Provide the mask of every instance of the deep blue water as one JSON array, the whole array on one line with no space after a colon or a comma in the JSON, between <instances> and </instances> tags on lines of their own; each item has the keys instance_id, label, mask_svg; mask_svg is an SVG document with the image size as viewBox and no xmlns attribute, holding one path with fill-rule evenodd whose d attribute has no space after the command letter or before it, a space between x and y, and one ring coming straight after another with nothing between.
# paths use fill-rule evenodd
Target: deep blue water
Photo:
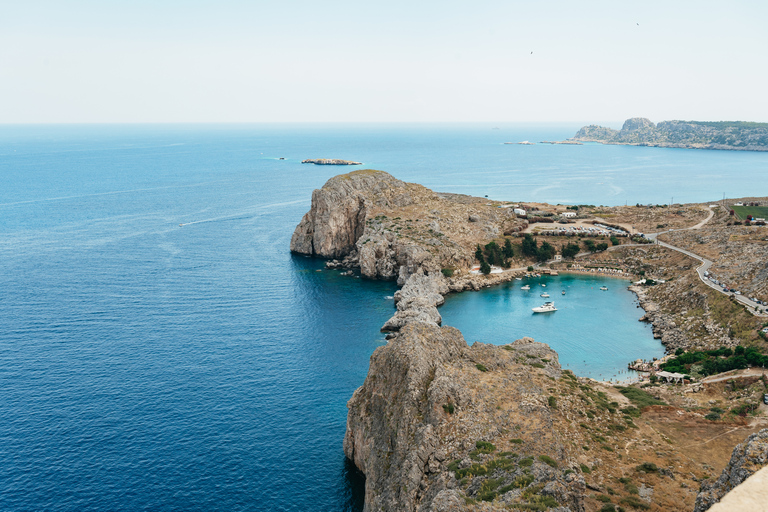
<instances>
[{"instance_id":1,"label":"deep blue water","mask_svg":"<svg viewBox=\"0 0 768 512\"><path fill-rule=\"evenodd\" d=\"M385 342L378 329L392 312L393 283L364 281L321 270L322 262L288 254L292 230L308 207L312 190L343 169L299 164L306 157L350 158L436 189L502 198L597 204L710 200L723 196L752 195L768 169L768 154L599 146L502 145L504 141L559 139L572 135L579 126L409 126L287 125L168 126L0 126L0 510L360 510L360 478L345 462L341 448L348 398L364 379L372 351ZM575 364L605 347L567 332L600 311L582 315L553 294L560 310L549 320L507 313L528 308L514 289L501 288L450 297L442 310L446 323L464 329L468 340L508 342L527 333L561 351L563 364ZM613 302L611 359L621 364L658 347L641 323L631 297L613 280L607 293L592 295L583 305ZM611 372L604 360L586 371Z\"/></svg>"}]
</instances>

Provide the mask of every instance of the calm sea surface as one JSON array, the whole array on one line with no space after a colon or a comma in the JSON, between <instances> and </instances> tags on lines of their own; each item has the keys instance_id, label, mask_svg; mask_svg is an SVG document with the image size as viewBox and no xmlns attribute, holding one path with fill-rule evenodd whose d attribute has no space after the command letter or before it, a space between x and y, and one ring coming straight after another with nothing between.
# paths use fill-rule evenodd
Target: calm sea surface
<instances>
[{"instance_id":1,"label":"calm sea surface","mask_svg":"<svg viewBox=\"0 0 768 512\"><path fill-rule=\"evenodd\" d=\"M504 126L287 125L169 126L0 126L0 510L360 510L362 478L346 464L341 447L348 399L366 376L370 354L385 342L378 329L393 311L394 283L364 281L321 270L322 262L288 254L291 232L309 206L311 191L345 168L302 165L301 159L321 157L352 159L437 190L511 199L600 204L687 202L768 193L754 188L768 172L768 154L601 146L502 145L506 141L563 139L579 126ZM530 315L530 308L543 302L538 289L523 294L520 281L478 293L451 295L441 310L446 324L460 327L469 341L505 343L527 334L558 349L563 364L580 374L612 378L631 359L661 354L623 281L561 276L544 281L560 310L553 315Z\"/></svg>"}]
</instances>

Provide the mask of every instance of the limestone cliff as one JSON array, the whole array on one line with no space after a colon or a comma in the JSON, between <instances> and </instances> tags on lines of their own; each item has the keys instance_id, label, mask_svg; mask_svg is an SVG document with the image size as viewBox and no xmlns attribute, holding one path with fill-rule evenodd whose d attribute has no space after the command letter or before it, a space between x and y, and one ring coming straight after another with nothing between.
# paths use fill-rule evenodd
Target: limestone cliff
<instances>
[{"instance_id":1,"label":"limestone cliff","mask_svg":"<svg viewBox=\"0 0 768 512\"><path fill-rule=\"evenodd\" d=\"M737 445L728 464L716 481L706 481L702 483L701 489L697 497L694 512L704 512L722 499L728 492L742 483L754 473L768 464L768 428L757 433L750 435L743 444Z\"/></svg>"},{"instance_id":2,"label":"limestone cliff","mask_svg":"<svg viewBox=\"0 0 768 512\"><path fill-rule=\"evenodd\" d=\"M350 400L344 452L366 476L365 510L414 511L465 510L477 501L489 501L486 510L506 509L509 504L541 504L564 507L558 510L583 510L584 481L570 443L565 442L573 422L560 420L571 412L567 407L558 410L547 396L547 390L561 375L557 354L544 344L524 339L502 347L477 343L469 348L458 330L419 322L408 322L387 346L377 349L372 357L367 379Z\"/></svg>"},{"instance_id":3,"label":"limestone cliff","mask_svg":"<svg viewBox=\"0 0 768 512\"><path fill-rule=\"evenodd\" d=\"M484 244L503 235L521 230L525 222L517 218L509 208L502 208L485 199L453 194L438 194L420 185L403 182L382 171L360 170L331 178L322 188L313 192L311 208L298 225L291 240L291 251L298 253L342 260L338 266L359 267L362 275L369 278L396 279L403 286L408 277L420 269L428 273L438 272L443 268L468 267L474 260L474 249L477 243Z\"/></svg>"}]
</instances>

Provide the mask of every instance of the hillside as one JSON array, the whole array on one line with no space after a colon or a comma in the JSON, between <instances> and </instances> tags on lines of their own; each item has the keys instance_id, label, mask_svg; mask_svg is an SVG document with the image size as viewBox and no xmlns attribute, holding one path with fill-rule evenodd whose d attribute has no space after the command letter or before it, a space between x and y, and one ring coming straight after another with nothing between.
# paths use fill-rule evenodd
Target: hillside
<instances>
[{"instance_id":1,"label":"hillside","mask_svg":"<svg viewBox=\"0 0 768 512\"><path fill-rule=\"evenodd\" d=\"M762 123L735 121L708 122L694 121L665 121L655 124L644 118L632 118L625 121L621 130L614 130L610 128L594 125L582 127L571 140L580 141L590 141L611 144L645 145L650 146L701 149L717 149L763 151L768 150L768 123Z\"/></svg>"}]
</instances>

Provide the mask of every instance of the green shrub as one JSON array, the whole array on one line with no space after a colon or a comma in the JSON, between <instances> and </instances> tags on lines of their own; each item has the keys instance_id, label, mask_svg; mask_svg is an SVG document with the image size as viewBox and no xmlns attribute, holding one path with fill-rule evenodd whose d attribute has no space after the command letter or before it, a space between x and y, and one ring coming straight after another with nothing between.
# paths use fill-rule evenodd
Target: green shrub
<instances>
[{"instance_id":1,"label":"green shrub","mask_svg":"<svg viewBox=\"0 0 768 512\"><path fill-rule=\"evenodd\" d=\"M450 268L445 268L441 269L442 274L446 277L452 277L454 274L454 269Z\"/></svg>"},{"instance_id":2,"label":"green shrub","mask_svg":"<svg viewBox=\"0 0 768 512\"><path fill-rule=\"evenodd\" d=\"M612 504L604 504L599 510L599 512L616 512L616 509L614 505Z\"/></svg>"},{"instance_id":3,"label":"green shrub","mask_svg":"<svg viewBox=\"0 0 768 512\"><path fill-rule=\"evenodd\" d=\"M550 457L546 455L542 455L538 457L540 461L541 461L554 468L558 468L558 463L553 459Z\"/></svg>"},{"instance_id":4,"label":"green shrub","mask_svg":"<svg viewBox=\"0 0 768 512\"><path fill-rule=\"evenodd\" d=\"M445 412L449 414L453 414L455 410L454 404L450 403L446 404L445 404L442 406Z\"/></svg>"},{"instance_id":5,"label":"green shrub","mask_svg":"<svg viewBox=\"0 0 768 512\"><path fill-rule=\"evenodd\" d=\"M634 387L617 387L618 390L633 403L636 407L640 408L652 405L666 405L666 403L655 398L645 391Z\"/></svg>"},{"instance_id":6,"label":"green shrub","mask_svg":"<svg viewBox=\"0 0 768 512\"><path fill-rule=\"evenodd\" d=\"M515 479L511 485L515 488L525 488L533 482L535 478L533 475L520 475Z\"/></svg>"},{"instance_id":7,"label":"green shrub","mask_svg":"<svg viewBox=\"0 0 768 512\"><path fill-rule=\"evenodd\" d=\"M476 443L477 453L491 453L496 450L495 445L489 442L483 441L477 441Z\"/></svg>"},{"instance_id":8,"label":"green shrub","mask_svg":"<svg viewBox=\"0 0 768 512\"><path fill-rule=\"evenodd\" d=\"M591 473L591 469L586 465L584 464L580 464L580 468L583 474L589 474Z\"/></svg>"},{"instance_id":9,"label":"green shrub","mask_svg":"<svg viewBox=\"0 0 768 512\"><path fill-rule=\"evenodd\" d=\"M477 369L482 372L487 372L488 370L483 364L477 363L476 366Z\"/></svg>"},{"instance_id":10,"label":"green shrub","mask_svg":"<svg viewBox=\"0 0 768 512\"><path fill-rule=\"evenodd\" d=\"M530 366L541 369L545 368L545 365L544 365L540 363L534 363Z\"/></svg>"},{"instance_id":11,"label":"green shrub","mask_svg":"<svg viewBox=\"0 0 768 512\"><path fill-rule=\"evenodd\" d=\"M622 408L621 411L622 412L627 415L632 417L637 418L641 416L641 410L635 407L631 406L630 407Z\"/></svg>"},{"instance_id":12,"label":"green shrub","mask_svg":"<svg viewBox=\"0 0 768 512\"><path fill-rule=\"evenodd\" d=\"M595 497L595 499L601 502L606 503L611 503L611 499L610 497L606 495L600 494Z\"/></svg>"},{"instance_id":13,"label":"green shrub","mask_svg":"<svg viewBox=\"0 0 768 512\"><path fill-rule=\"evenodd\" d=\"M711 412L704 416L705 419L712 421L716 421L720 419L722 419L721 418L720 414L713 412Z\"/></svg>"},{"instance_id":14,"label":"green shrub","mask_svg":"<svg viewBox=\"0 0 768 512\"><path fill-rule=\"evenodd\" d=\"M520 460L519 465L522 467L528 467L532 466L534 461L532 457L527 457Z\"/></svg>"},{"instance_id":15,"label":"green shrub","mask_svg":"<svg viewBox=\"0 0 768 512\"><path fill-rule=\"evenodd\" d=\"M653 463L649 462L645 462L637 466L636 465L636 470L648 473L653 473L658 472L658 467Z\"/></svg>"},{"instance_id":16,"label":"green shrub","mask_svg":"<svg viewBox=\"0 0 768 512\"><path fill-rule=\"evenodd\" d=\"M549 396L548 399L548 404L550 408L556 408L557 406L557 399L553 396Z\"/></svg>"},{"instance_id":17,"label":"green shrub","mask_svg":"<svg viewBox=\"0 0 768 512\"><path fill-rule=\"evenodd\" d=\"M513 439L510 439L510 442L516 444L522 444L524 440L517 438Z\"/></svg>"}]
</instances>

